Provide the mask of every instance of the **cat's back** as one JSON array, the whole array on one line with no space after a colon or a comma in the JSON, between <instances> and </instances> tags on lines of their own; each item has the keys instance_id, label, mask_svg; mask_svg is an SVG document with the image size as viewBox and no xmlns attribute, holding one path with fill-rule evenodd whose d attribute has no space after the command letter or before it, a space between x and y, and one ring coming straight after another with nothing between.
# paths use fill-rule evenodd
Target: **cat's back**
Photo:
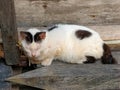
<instances>
[{"instance_id":1,"label":"cat's back","mask_svg":"<svg viewBox=\"0 0 120 90\"><path fill-rule=\"evenodd\" d=\"M78 30L84 30L88 31L92 33L97 33L93 30L91 30L91 29L81 25L69 24L57 24L53 26L48 29L48 31L52 33L57 33L58 31L60 35L60 31L63 35L63 33L66 34L64 33L74 32Z\"/></svg>"},{"instance_id":2,"label":"cat's back","mask_svg":"<svg viewBox=\"0 0 120 90\"><path fill-rule=\"evenodd\" d=\"M73 35L71 36L76 36L76 32L79 33L77 31L83 32L81 31L86 31L92 34L90 35L93 36L99 37L99 34L95 31L91 29L84 26L71 24L57 24L53 26L48 29L49 33L49 35L53 36L60 37L60 36L65 38L65 37L69 36Z\"/></svg>"}]
</instances>

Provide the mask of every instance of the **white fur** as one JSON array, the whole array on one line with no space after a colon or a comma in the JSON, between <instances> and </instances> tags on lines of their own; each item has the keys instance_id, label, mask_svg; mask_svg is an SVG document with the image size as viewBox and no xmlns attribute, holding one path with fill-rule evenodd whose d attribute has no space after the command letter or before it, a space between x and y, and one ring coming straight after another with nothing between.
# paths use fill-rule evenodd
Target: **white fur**
<instances>
[{"instance_id":1,"label":"white fur","mask_svg":"<svg viewBox=\"0 0 120 90\"><path fill-rule=\"evenodd\" d=\"M33 63L39 63L37 62L33 62L36 60L43 65L48 66L46 65L50 65L53 59L58 59L66 62L73 63L83 63L83 61L86 61L86 56L92 56L96 58L96 59L101 58L101 57L103 54L103 47L102 47L104 42L103 41L100 37L98 33L90 29L83 26L75 25L61 24L57 24L58 28L56 28L53 30L49 32L50 31L45 30L46 32L46 38L41 43L37 43L33 42L33 43L28 45L25 41L26 40L22 40L21 42L24 49L27 53L28 57L31 57L31 53L35 53L36 55L36 57L32 60L30 61ZM75 31L77 31L78 30L85 30L90 32L93 34L89 37L85 38L81 40L75 36ZM41 30L35 29L29 29L28 32L30 32L34 35L37 32L41 32Z\"/></svg>"}]
</instances>

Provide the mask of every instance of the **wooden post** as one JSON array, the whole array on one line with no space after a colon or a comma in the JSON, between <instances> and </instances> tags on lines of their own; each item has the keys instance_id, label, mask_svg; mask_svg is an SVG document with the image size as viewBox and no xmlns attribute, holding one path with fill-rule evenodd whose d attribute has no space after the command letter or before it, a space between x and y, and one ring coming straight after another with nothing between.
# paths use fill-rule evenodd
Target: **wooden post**
<instances>
[{"instance_id":1,"label":"wooden post","mask_svg":"<svg viewBox=\"0 0 120 90\"><path fill-rule=\"evenodd\" d=\"M15 12L14 4L14 0L0 0L0 28L1 30L3 43L5 56L6 62L8 65L13 65L18 64L19 56L18 51L16 45L17 40L18 40L16 27Z\"/></svg>"}]
</instances>

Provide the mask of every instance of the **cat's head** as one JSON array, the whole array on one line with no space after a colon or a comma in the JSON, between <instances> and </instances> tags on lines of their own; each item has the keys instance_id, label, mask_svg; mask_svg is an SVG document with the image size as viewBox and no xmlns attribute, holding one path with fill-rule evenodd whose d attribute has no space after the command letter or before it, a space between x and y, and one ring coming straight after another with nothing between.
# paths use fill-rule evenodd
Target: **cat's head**
<instances>
[{"instance_id":1,"label":"cat's head","mask_svg":"<svg viewBox=\"0 0 120 90\"><path fill-rule=\"evenodd\" d=\"M45 40L46 36L46 32L44 31L40 31L39 29L33 28L35 29L29 29L26 31L20 31L19 35L19 39L21 42L23 49L24 50L26 55L29 57L38 57L40 54L41 47L41 43Z\"/></svg>"}]
</instances>

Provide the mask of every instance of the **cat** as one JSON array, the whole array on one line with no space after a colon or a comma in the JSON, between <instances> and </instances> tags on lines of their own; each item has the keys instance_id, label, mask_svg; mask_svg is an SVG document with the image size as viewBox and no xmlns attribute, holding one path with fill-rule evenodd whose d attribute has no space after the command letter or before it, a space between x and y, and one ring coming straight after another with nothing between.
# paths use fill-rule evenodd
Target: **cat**
<instances>
[{"instance_id":1,"label":"cat","mask_svg":"<svg viewBox=\"0 0 120 90\"><path fill-rule=\"evenodd\" d=\"M21 42L23 50L28 57L31 63L34 64L42 64L43 66L47 66L51 65L52 61L58 59L64 61L64 62L81 64L82 63L95 63L99 58L103 64L115 64L116 62L111 53L111 51L107 44L105 44L98 33L84 26L69 24L57 24L45 30L40 30L36 28L32 28L25 31L20 31L20 35L19 38Z\"/></svg>"}]
</instances>

